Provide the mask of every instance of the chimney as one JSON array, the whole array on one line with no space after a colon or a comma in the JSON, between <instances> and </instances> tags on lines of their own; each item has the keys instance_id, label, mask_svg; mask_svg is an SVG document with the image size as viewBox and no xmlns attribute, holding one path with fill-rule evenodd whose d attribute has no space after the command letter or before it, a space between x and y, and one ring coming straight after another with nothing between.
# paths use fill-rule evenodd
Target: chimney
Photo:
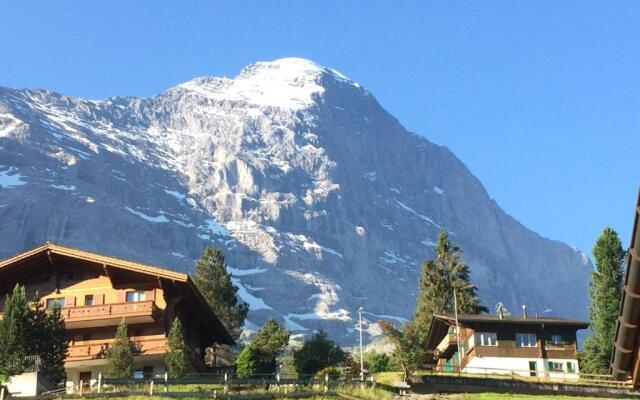
<instances>
[{"instance_id":1,"label":"chimney","mask_svg":"<svg viewBox=\"0 0 640 400\"><path fill-rule=\"evenodd\" d=\"M504 312L502 307L501 306L498 310L499 319L501 320L504 319Z\"/></svg>"},{"instance_id":2,"label":"chimney","mask_svg":"<svg viewBox=\"0 0 640 400\"><path fill-rule=\"evenodd\" d=\"M523 317L525 320L527 317L527 309L526 305L522 305Z\"/></svg>"}]
</instances>

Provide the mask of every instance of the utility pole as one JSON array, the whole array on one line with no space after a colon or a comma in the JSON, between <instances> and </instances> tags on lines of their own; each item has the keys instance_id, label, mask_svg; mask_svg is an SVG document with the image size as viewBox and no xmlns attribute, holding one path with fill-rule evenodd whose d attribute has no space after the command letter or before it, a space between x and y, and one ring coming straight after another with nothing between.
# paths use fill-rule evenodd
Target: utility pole
<instances>
[{"instance_id":1,"label":"utility pole","mask_svg":"<svg viewBox=\"0 0 640 400\"><path fill-rule=\"evenodd\" d=\"M364 379L364 373L363 352L363 347L362 326L362 316L363 308L361 305L358 310L359 318L359 331L360 353L360 378L362 382Z\"/></svg>"},{"instance_id":2,"label":"utility pole","mask_svg":"<svg viewBox=\"0 0 640 400\"><path fill-rule=\"evenodd\" d=\"M459 325L458 320L457 299L457 292L455 288L456 287L453 288L454 294L454 312L455 314L456 332L457 351L458 355L458 369L460 373L461 367L461 348L460 344Z\"/></svg>"}]
</instances>

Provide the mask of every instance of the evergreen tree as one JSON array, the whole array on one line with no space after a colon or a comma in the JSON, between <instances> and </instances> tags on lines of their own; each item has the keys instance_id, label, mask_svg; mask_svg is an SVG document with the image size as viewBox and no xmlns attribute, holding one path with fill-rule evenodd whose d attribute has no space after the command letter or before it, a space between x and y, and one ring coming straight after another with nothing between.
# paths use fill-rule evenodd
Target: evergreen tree
<instances>
[{"instance_id":1,"label":"evergreen tree","mask_svg":"<svg viewBox=\"0 0 640 400\"><path fill-rule=\"evenodd\" d=\"M133 363L133 356L132 345L128 337L126 320L123 317L117 329L114 343L107 353L109 371L112 376L118 378L132 378L134 372Z\"/></svg>"},{"instance_id":2,"label":"evergreen tree","mask_svg":"<svg viewBox=\"0 0 640 400\"><path fill-rule=\"evenodd\" d=\"M422 274L419 281L419 293L415 313L416 328L423 332L421 336L426 337L428 327L434 314L454 312L454 289L456 294L458 313L465 314L477 314L488 311L487 307L482 306L475 286L470 283L470 270L463 260L461 248L450 240L445 230L441 230L435 248L435 258L424 262L422 266Z\"/></svg>"},{"instance_id":3,"label":"evergreen tree","mask_svg":"<svg viewBox=\"0 0 640 400\"><path fill-rule=\"evenodd\" d=\"M236 360L236 370L239 377L244 378L254 376L257 372L257 356L256 351L251 348L251 346L247 345L242 350L238 356Z\"/></svg>"},{"instance_id":4,"label":"evergreen tree","mask_svg":"<svg viewBox=\"0 0 640 400\"><path fill-rule=\"evenodd\" d=\"M346 353L335 343L327 338L327 333L320 331L314 334L310 340L305 341L302 347L294 351L294 363L298 373L307 375L314 375L319 371L329 367L335 367L346 359Z\"/></svg>"},{"instance_id":5,"label":"evergreen tree","mask_svg":"<svg viewBox=\"0 0 640 400\"><path fill-rule=\"evenodd\" d=\"M246 316L249 310L249 306L245 303L238 300L237 295L238 288L232 283L231 278L226 269L223 253L218 249L211 247L207 247L197 261L194 269L193 280L195 284L206 300L214 312L234 339L238 339L240 337Z\"/></svg>"},{"instance_id":6,"label":"evergreen tree","mask_svg":"<svg viewBox=\"0 0 640 400\"><path fill-rule=\"evenodd\" d=\"M390 360L389 356L386 353L373 351L369 351L364 353L363 357L365 366L369 373L375 373L384 372L388 371Z\"/></svg>"},{"instance_id":7,"label":"evergreen tree","mask_svg":"<svg viewBox=\"0 0 640 400\"><path fill-rule=\"evenodd\" d=\"M52 382L58 383L64 381L66 376L64 368L64 362L68 349L65 325L59 305L56 305L51 311L47 311L39 296L37 294L29 304L28 311L29 328L27 334L29 354L36 354L40 356L41 361L40 372Z\"/></svg>"},{"instance_id":8,"label":"evergreen tree","mask_svg":"<svg viewBox=\"0 0 640 400\"><path fill-rule=\"evenodd\" d=\"M27 366L25 362L25 357L29 354L28 342L29 336L29 316L28 303L25 288L16 284L11 295L7 295L4 308L2 321L0 319L0 373L6 376L16 375L22 373Z\"/></svg>"},{"instance_id":9,"label":"evergreen tree","mask_svg":"<svg viewBox=\"0 0 640 400\"><path fill-rule=\"evenodd\" d=\"M276 360L278 356L285 348L289 342L290 332L272 318L270 318L257 332L250 345L256 355L257 363L256 367L258 373L269 374L275 373L277 368Z\"/></svg>"},{"instance_id":10,"label":"evergreen tree","mask_svg":"<svg viewBox=\"0 0 640 400\"><path fill-rule=\"evenodd\" d=\"M607 374L609 370L609 365L613 348L619 303L622 294L623 264L625 256L620 240L616 232L610 228L605 228L594 245L593 254L595 259L596 269L591 275L589 293L591 300L589 311L591 334L585 341L581 369L587 373Z\"/></svg>"},{"instance_id":11,"label":"evergreen tree","mask_svg":"<svg viewBox=\"0 0 640 400\"><path fill-rule=\"evenodd\" d=\"M181 378L192 369L189 359L188 349L184 337L182 325L179 318L175 318L170 329L168 340L169 351L164 358L165 364L169 377L174 378Z\"/></svg>"}]
</instances>

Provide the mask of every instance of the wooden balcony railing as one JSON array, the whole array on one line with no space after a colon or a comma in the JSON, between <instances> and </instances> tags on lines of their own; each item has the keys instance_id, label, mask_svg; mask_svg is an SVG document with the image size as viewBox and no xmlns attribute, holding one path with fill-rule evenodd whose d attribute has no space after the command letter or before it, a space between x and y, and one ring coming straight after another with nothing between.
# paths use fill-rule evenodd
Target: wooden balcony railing
<instances>
[{"instance_id":1,"label":"wooden balcony railing","mask_svg":"<svg viewBox=\"0 0 640 400\"><path fill-rule=\"evenodd\" d=\"M106 339L104 340L92 340L70 343L67 356L65 361L72 361L96 359L105 358L109 348L114 344L114 339ZM168 347L167 338L163 335L155 335L137 338L130 338L134 355L144 355L163 354L167 352Z\"/></svg>"},{"instance_id":2,"label":"wooden balcony railing","mask_svg":"<svg viewBox=\"0 0 640 400\"><path fill-rule=\"evenodd\" d=\"M134 302L87 306L71 307L61 309L62 316L67 324L72 322L105 319L111 318L134 317L151 317L154 321L159 314L159 310L153 301L142 301L138 302Z\"/></svg>"}]
</instances>

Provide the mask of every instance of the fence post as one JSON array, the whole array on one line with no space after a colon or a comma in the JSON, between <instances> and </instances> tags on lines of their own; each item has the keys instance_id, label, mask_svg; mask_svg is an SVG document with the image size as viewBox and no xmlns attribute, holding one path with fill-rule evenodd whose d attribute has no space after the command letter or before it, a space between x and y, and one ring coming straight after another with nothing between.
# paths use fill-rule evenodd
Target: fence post
<instances>
[{"instance_id":1,"label":"fence post","mask_svg":"<svg viewBox=\"0 0 640 400\"><path fill-rule=\"evenodd\" d=\"M281 391L280 390L280 373L277 373L276 378L277 382L276 387L277 392Z\"/></svg>"},{"instance_id":2,"label":"fence post","mask_svg":"<svg viewBox=\"0 0 640 400\"><path fill-rule=\"evenodd\" d=\"M101 370L98 374L98 378L97 391L99 393L101 393L102 387L102 372Z\"/></svg>"},{"instance_id":3,"label":"fence post","mask_svg":"<svg viewBox=\"0 0 640 400\"><path fill-rule=\"evenodd\" d=\"M5 396L5 387L1 387L0 390L0 400L4 400Z\"/></svg>"},{"instance_id":4,"label":"fence post","mask_svg":"<svg viewBox=\"0 0 640 400\"><path fill-rule=\"evenodd\" d=\"M328 391L328 383L329 379L328 374L325 374L325 383L324 392L327 393Z\"/></svg>"},{"instance_id":5,"label":"fence post","mask_svg":"<svg viewBox=\"0 0 640 400\"><path fill-rule=\"evenodd\" d=\"M228 375L225 371L224 378L224 383L225 381L224 388L224 393L227 394L228 392Z\"/></svg>"},{"instance_id":6,"label":"fence post","mask_svg":"<svg viewBox=\"0 0 640 400\"><path fill-rule=\"evenodd\" d=\"M152 396L153 396L154 388L154 380L152 379L150 380L149 389L149 395Z\"/></svg>"},{"instance_id":7,"label":"fence post","mask_svg":"<svg viewBox=\"0 0 640 400\"><path fill-rule=\"evenodd\" d=\"M164 391L165 393L168 392L168 372L165 372L164 377Z\"/></svg>"},{"instance_id":8,"label":"fence post","mask_svg":"<svg viewBox=\"0 0 640 400\"><path fill-rule=\"evenodd\" d=\"M83 380L80 380L79 383L79 393L81 397L83 394Z\"/></svg>"}]
</instances>

